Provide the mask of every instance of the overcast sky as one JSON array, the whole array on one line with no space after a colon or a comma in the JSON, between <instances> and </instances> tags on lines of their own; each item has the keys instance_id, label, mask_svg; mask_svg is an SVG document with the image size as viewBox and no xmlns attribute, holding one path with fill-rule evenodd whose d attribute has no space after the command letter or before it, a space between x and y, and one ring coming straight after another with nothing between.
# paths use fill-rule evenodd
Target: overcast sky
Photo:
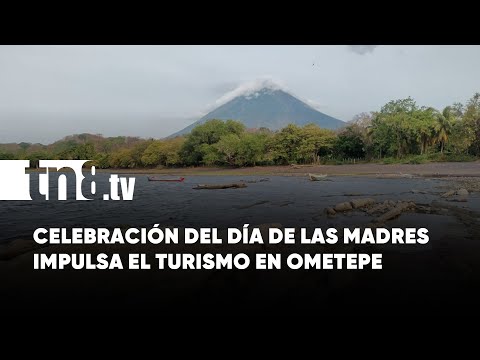
<instances>
[{"instance_id":1,"label":"overcast sky","mask_svg":"<svg viewBox=\"0 0 480 360\"><path fill-rule=\"evenodd\" d=\"M377 110L389 100L412 96L418 104L441 108L455 102L465 102L476 92L480 92L480 46L340 46L0 46L0 142L34 142L49 143L70 134L85 132L102 134L106 136L126 135L161 138L185 127L219 104L219 99L229 99L225 94L239 87L250 88L244 83L255 84L258 79L271 79L287 89L294 95L327 114L348 122L355 114L365 111Z\"/></svg>"}]
</instances>

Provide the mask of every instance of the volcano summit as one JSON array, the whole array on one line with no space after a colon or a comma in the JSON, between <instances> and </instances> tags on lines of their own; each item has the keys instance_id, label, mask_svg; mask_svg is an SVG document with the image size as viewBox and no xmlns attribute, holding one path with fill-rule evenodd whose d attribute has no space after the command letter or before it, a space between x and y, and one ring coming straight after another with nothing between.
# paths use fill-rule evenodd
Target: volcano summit
<instances>
[{"instance_id":1,"label":"volcano summit","mask_svg":"<svg viewBox=\"0 0 480 360\"><path fill-rule=\"evenodd\" d=\"M284 127L290 123L302 126L311 123L315 124L322 128L335 129L343 126L346 123L342 121L318 111L309 105L273 84L267 84L266 86L248 91L233 98L210 112L194 123L174 134L171 137L187 134L195 127L211 119L215 119L226 120L231 119L240 121L248 128L259 128L263 127L272 130L277 130Z\"/></svg>"}]
</instances>

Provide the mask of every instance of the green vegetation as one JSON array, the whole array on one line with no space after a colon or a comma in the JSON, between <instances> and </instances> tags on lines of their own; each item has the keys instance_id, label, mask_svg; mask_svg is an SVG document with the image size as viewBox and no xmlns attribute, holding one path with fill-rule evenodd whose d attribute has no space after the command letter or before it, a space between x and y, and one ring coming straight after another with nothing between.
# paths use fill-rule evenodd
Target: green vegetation
<instances>
[{"instance_id":1,"label":"green vegetation","mask_svg":"<svg viewBox=\"0 0 480 360\"><path fill-rule=\"evenodd\" d=\"M199 166L203 165L236 167L262 165L309 164L340 164L356 162L406 163L417 164L432 161L468 161L477 159L480 155L480 94L476 93L465 105L457 103L440 111L430 107L419 107L412 98L390 101L377 112L359 114L353 121L340 130L334 131L320 128L312 124L301 127L291 124L276 132L264 128L253 130L246 129L242 123L232 120L210 120L198 126L187 136L161 140L120 137L105 138L100 135L83 134L70 136L51 145L32 144L26 143L0 145L0 159L29 159L34 168L40 159L93 159L92 164L100 168L137 168Z\"/></svg>"}]
</instances>

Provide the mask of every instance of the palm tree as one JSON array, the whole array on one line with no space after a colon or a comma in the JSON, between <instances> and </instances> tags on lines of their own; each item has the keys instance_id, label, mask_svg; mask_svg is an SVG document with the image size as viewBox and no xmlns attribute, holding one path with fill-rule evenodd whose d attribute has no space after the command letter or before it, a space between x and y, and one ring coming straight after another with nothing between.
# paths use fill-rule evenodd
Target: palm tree
<instances>
[{"instance_id":1,"label":"palm tree","mask_svg":"<svg viewBox=\"0 0 480 360\"><path fill-rule=\"evenodd\" d=\"M453 110L451 106L447 106L442 113L438 113L437 120L436 129L436 141L440 142L441 146L441 153L443 153L445 145L452 130L452 126L456 118Z\"/></svg>"}]
</instances>

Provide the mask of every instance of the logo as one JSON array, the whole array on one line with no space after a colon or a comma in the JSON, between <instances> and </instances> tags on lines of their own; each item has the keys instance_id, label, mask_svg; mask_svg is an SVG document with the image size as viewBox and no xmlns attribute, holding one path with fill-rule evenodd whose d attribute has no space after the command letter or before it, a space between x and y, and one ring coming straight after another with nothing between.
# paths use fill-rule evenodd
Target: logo
<instances>
[{"instance_id":1,"label":"logo","mask_svg":"<svg viewBox=\"0 0 480 360\"><path fill-rule=\"evenodd\" d=\"M0 160L0 200L32 200L30 189L30 174L25 172L30 166L30 160ZM41 195L45 196L45 200L50 200L50 180L49 175L53 172L59 172L68 169L74 173L75 177L75 200L94 200L91 198L86 198L82 192L82 183L85 178L82 171L84 164L91 160L39 160L39 168L44 169L44 173L39 174L38 191ZM132 200L135 186L135 177L120 177L114 173L109 176L110 192L103 195L102 200ZM57 200L67 200L67 184L67 176L63 173L58 176L58 183ZM95 181L91 181L90 186L90 194L96 195L96 185ZM95 168L93 165L90 170L92 177L96 174Z\"/></svg>"}]
</instances>

